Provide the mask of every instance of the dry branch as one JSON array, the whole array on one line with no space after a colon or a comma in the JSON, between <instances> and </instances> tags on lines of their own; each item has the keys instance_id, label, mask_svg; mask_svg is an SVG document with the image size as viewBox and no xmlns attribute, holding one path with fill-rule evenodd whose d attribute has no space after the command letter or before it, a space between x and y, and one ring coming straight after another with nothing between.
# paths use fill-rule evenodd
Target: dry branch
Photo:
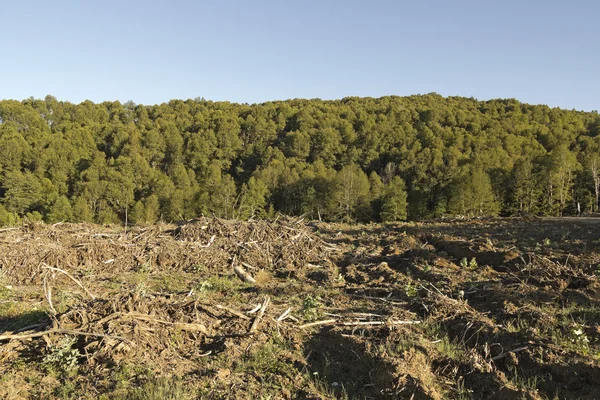
<instances>
[{"instance_id":1,"label":"dry branch","mask_svg":"<svg viewBox=\"0 0 600 400\"><path fill-rule=\"evenodd\" d=\"M289 307L285 312L278 317L276 321L279 322L280 322L287 318L289 314L293 308L291 307Z\"/></svg>"},{"instance_id":2,"label":"dry branch","mask_svg":"<svg viewBox=\"0 0 600 400\"><path fill-rule=\"evenodd\" d=\"M83 290L84 290L87 295L93 300L96 298L86 287L84 287L82 283L66 271L62 269L54 267L48 266L48 265L44 263L43 265L45 269L47 269L53 271L62 273L65 275L78 285Z\"/></svg>"},{"instance_id":3,"label":"dry branch","mask_svg":"<svg viewBox=\"0 0 600 400\"><path fill-rule=\"evenodd\" d=\"M529 346L523 346L507 352L504 352L492 358L491 360L494 361L504 358L510 353L514 353L519 352L525 350L529 348Z\"/></svg>"},{"instance_id":4,"label":"dry branch","mask_svg":"<svg viewBox=\"0 0 600 400\"><path fill-rule=\"evenodd\" d=\"M203 325L199 323L172 323L172 326L176 329L178 329L184 331L200 332L205 335L209 335L207 328Z\"/></svg>"},{"instance_id":5,"label":"dry branch","mask_svg":"<svg viewBox=\"0 0 600 400\"><path fill-rule=\"evenodd\" d=\"M335 319L330 319L326 320L318 321L301 325L299 328L306 328L316 326L324 325L328 325L336 323L338 321Z\"/></svg>"},{"instance_id":6,"label":"dry branch","mask_svg":"<svg viewBox=\"0 0 600 400\"><path fill-rule=\"evenodd\" d=\"M248 332L249 333L251 334L255 332L261 320L270 301L270 300L269 296L266 296L264 301L260 309L251 326Z\"/></svg>"},{"instance_id":7,"label":"dry branch","mask_svg":"<svg viewBox=\"0 0 600 400\"><path fill-rule=\"evenodd\" d=\"M334 319L330 319L326 320L318 321L301 325L299 328L306 328L315 326L326 325L349 326L370 326L393 325L407 325L420 324L422 321L414 320L400 320L378 321L341 321Z\"/></svg>"},{"instance_id":8,"label":"dry branch","mask_svg":"<svg viewBox=\"0 0 600 400\"><path fill-rule=\"evenodd\" d=\"M342 322L341 325L346 326L365 326L386 325L408 325L419 324L422 322L417 320L396 321L392 320L393 321L362 321L346 322Z\"/></svg>"},{"instance_id":9,"label":"dry branch","mask_svg":"<svg viewBox=\"0 0 600 400\"><path fill-rule=\"evenodd\" d=\"M256 283L255 279L240 266L234 266L234 271L241 280L248 283Z\"/></svg>"},{"instance_id":10,"label":"dry branch","mask_svg":"<svg viewBox=\"0 0 600 400\"><path fill-rule=\"evenodd\" d=\"M252 310L245 312L248 314L252 314L256 312L261 309L261 304L257 304Z\"/></svg>"},{"instance_id":11,"label":"dry branch","mask_svg":"<svg viewBox=\"0 0 600 400\"><path fill-rule=\"evenodd\" d=\"M210 239L208 243L205 245L199 245L199 247L203 248L207 248L211 246L214 241L216 237L216 235L213 235Z\"/></svg>"},{"instance_id":12,"label":"dry branch","mask_svg":"<svg viewBox=\"0 0 600 400\"><path fill-rule=\"evenodd\" d=\"M218 305L217 303L216 308L224 310L233 315L243 319L246 320L250 320L251 318L238 311L235 310L227 307L226 306Z\"/></svg>"},{"instance_id":13,"label":"dry branch","mask_svg":"<svg viewBox=\"0 0 600 400\"><path fill-rule=\"evenodd\" d=\"M52 303L52 290L50 286L48 285L47 280L47 272L44 276L43 281L43 285L44 295L49 305L50 309L53 314L57 314L57 312Z\"/></svg>"},{"instance_id":14,"label":"dry branch","mask_svg":"<svg viewBox=\"0 0 600 400\"><path fill-rule=\"evenodd\" d=\"M127 342L132 343L131 341L125 338L118 336L113 336L104 334L89 332L85 332L76 330L62 329L51 329L45 331L28 334L20 335L9 334L7 335L0 335L0 341L7 340L24 340L32 338L40 337L51 334L59 334L72 335L87 336L116 339Z\"/></svg>"}]
</instances>

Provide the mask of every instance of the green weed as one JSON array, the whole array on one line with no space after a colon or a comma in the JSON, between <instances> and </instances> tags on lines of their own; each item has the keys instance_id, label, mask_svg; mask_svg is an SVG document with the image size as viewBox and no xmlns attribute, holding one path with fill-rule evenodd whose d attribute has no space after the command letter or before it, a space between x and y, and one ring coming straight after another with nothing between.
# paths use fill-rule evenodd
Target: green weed
<instances>
[{"instance_id":1,"label":"green weed","mask_svg":"<svg viewBox=\"0 0 600 400\"><path fill-rule=\"evenodd\" d=\"M72 337L64 337L58 344L51 347L50 349L50 353L44 357L43 364L47 369L56 371L63 374L68 375L71 373L76 371L78 367L78 361L81 355L78 349L73 347L76 342L76 338Z\"/></svg>"},{"instance_id":2,"label":"green weed","mask_svg":"<svg viewBox=\"0 0 600 400\"><path fill-rule=\"evenodd\" d=\"M312 295L308 295L303 301L301 311L305 320L309 321L313 321L319 318L320 314L320 309L322 306L321 299L318 297L313 297Z\"/></svg>"}]
</instances>

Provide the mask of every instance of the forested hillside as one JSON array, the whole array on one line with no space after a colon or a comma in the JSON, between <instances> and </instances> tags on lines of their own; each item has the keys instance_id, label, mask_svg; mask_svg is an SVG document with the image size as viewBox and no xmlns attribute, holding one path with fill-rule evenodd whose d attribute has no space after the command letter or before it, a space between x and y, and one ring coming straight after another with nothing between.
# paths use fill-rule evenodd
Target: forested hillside
<instances>
[{"instance_id":1,"label":"forested hillside","mask_svg":"<svg viewBox=\"0 0 600 400\"><path fill-rule=\"evenodd\" d=\"M334 221L380 221L427 218L456 215L574 214L580 202L582 212L597 212L600 181L600 117L596 114L523 104L515 100L480 101L432 94L423 96L371 98L347 98L335 101L293 100L251 105L200 100L174 100L166 104L149 106L115 102L70 104L48 96L44 100L0 101L0 224L17 224L23 217L32 220L113 223L141 223L187 219L203 214L246 219L282 213Z\"/></svg>"}]
</instances>

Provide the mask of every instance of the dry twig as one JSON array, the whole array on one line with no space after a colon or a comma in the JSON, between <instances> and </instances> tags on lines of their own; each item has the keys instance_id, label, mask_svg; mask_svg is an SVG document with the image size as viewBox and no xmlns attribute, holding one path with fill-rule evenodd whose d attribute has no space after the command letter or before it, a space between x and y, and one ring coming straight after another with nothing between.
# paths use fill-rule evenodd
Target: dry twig
<instances>
[{"instance_id":1,"label":"dry twig","mask_svg":"<svg viewBox=\"0 0 600 400\"><path fill-rule=\"evenodd\" d=\"M233 315L243 319L246 320L250 320L251 318L247 316L240 312L222 305L217 304L216 307L216 308L224 310Z\"/></svg>"},{"instance_id":2,"label":"dry twig","mask_svg":"<svg viewBox=\"0 0 600 400\"><path fill-rule=\"evenodd\" d=\"M330 325L335 323L338 321L335 319L327 319L329 320L325 320L317 321L305 324L299 326L301 329L315 326L326 325Z\"/></svg>"},{"instance_id":3,"label":"dry twig","mask_svg":"<svg viewBox=\"0 0 600 400\"><path fill-rule=\"evenodd\" d=\"M248 332L249 333L251 334L255 332L261 320L270 301L270 300L269 296L266 296L264 301L260 309L251 326Z\"/></svg>"},{"instance_id":4,"label":"dry twig","mask_svg":"<svg viewBox=\"0 0 600 400\"><path fill-rule=\"evenodd\" d=\"M66 271L62 269L54 267L48 266L48 265L44 263L43 266L45 269L53 271L62 273L65 275L78 285L83 290L84 290L87 295L93 300L96 298L87 288L83 286L83 284Z\"/></svg>"},{"instance_id":5,"label":"dry twig","mask_svg":"<svg viewBox=\"0 0 600 400\"><path fill-rule=\"evenodd\" d=\"M104 334L89 332L85 332L76 330L62 329L52 329L44 331L29 334L19 335L10 334L6 335L0 335L0 341L7 340L23 340L40 337L51 334L61 334L70 335L89 336L115 339L127 342L133 344L130 340L119 336L113 336Z\"/></svg>"}]
</instances>

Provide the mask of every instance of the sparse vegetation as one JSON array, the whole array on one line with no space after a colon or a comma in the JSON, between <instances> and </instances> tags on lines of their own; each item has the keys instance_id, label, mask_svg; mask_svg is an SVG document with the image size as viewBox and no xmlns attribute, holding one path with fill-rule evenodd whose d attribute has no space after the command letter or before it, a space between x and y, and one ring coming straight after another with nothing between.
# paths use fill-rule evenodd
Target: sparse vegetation
<instances>
[{"instance_id":1,"label":"sparse vegetation","mask_svg":"<svg viewBox=\"0 0 600 400\"><path fill-rule=\"evenodd\" d=\"M201 399L382 398L480 399L496 397L538 399L585 398L596 391L600 358L600 315L597 308L600 281L594 273L600 251L600 232L595 221L506 219L402 224L362 225L307 222L281 216L275 221L241 221L204 218L184 224L121 228L66 224L56 225L33 224L0 232L0 265L4 281L0 293L0 398ZM58 265L73 276L44 274L43 263ZM256 282L244 282L232 269L241 264ZM48 298L58 313L50 313Z\"/></svg>"},{"instance_id":2,"label":"sparse vegetation","mask_svg":"<svg viewBox=\"0 0 600 400\"><path fill-rule=\"evenodd\" d=\"M302 313L305 320L309 321L313 321L320 317L321 313L320 308L322 307L322 303L318 297L314 297L311 295L307 295L304 299L302 303Z\"/></svg>"},{"instance_id":3,"label":"sparse vegetation","mask_svg":"<svg viewBox=\"0 0 600 400\"><path fill-rule=\"evenodd\" d=\"M61 341L55 345L51 346L48 354L43 358L43 365L47 368L56 370L63 374L70 374L76 371L81 355L78 349L74 347L77 338L67 336L61 339Z\"/></svg>"}]
</instances>

